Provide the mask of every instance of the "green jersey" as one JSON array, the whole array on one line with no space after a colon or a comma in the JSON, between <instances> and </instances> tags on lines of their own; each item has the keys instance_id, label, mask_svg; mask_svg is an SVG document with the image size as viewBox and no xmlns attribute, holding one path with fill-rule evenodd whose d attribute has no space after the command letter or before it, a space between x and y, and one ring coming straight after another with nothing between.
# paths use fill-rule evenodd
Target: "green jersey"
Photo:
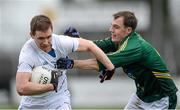
<instances>
[{"instance_id":1,"label":"green jersey","mask_svg":"<svg viewBox=\"0 0 180 110\"><path fill-rule=\"evenodd\" d=\"M136 86L137 90L136 93L140 99L144 101L145 102L150 102L158 100L162 98L162 97L169 96L176 93L177 89L167 68L166 65L161 57L155 48L154 48L138 34L136 32L132 32L130 35L126 36L126 38L118 44L115 44L115 43L111 41L111 38L107 38L102 40L95 40L94 43L99 47L106 53L108 53L107 55L108 57L115 66L116 67L122 67L124 72L131 78L134 79ZM98 62L100 70L100 71L104 69L106 69L105 68L102 63Z\"/></svg>"}]
</instances>

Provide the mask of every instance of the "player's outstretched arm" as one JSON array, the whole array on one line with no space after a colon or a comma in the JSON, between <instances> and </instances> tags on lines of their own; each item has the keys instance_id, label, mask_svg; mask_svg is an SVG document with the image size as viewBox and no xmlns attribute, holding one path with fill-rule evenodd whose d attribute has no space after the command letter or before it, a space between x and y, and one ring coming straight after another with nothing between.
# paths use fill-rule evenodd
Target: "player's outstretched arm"
<instances>
[{"instance_id":1,"label":"player's outstretched arm","mask_svg":"<svg viewBox=\"0 0 180 110\"><path fill-rule=\"evenodd\" d=\"M98 67L97 60L95 59L88 59L84 60L74 60L74 68L82 69L91 70L97 70L98 72L99 68L99 65Z\"/></svg>"},{"instance_id":2,"label":"player's outstretched arm","mask_svg":"<svg viewBox=\"0 0 180 110\"><path fill-rule=\"evenodd\" d=\"M93 70L97 70L98 72L99 68L97 64L97 60L96 59L92 59L80 60L75 60L68 58L61 58L57 60L57 68L60 69L70 69L74 68L81 69Z\"/></svg>"},{"instance_id":3,"label":"player's outstretched arm","mask_svg":"<svg viewBox=\"0 0 180 110\"><path fill-rule=\"evenodd\" d=\"M92 59L80 60L75 60L68 58L60 58L57 62L57 68L62 69L69 69L76 68L80 69L95 70L99 70L99 67L96 59ZM99 76L101 84L102 83L105 81L103 80L111 80L111 79L115 72L115 69L109 70L105 69L103 70L102 70Z\"/></svg>"},{"instance_id":4,"label":"player's outstretched arm","mask_svg":"<svg viewBox=\"0 0 180 110\"><path fill-rule=\"evenodd\" d=\"M89 69L87 70L91 69L95 70L99 70L99 67L96 59L88 59L86 60L74 60L74 68L85 69ZM102 70L99 75L100 81L102 83L106 80L111 80L111 79L113 76L115 72L115 69L110 70L104 69L106 70Z\"/></svg>"},{"instance_id":5,"label":"player's outstretched arm","mask_svg":"<svg viewBox=\"0 0 180 110\"><path fill-rule=\"evenodd\" d=\"M92 53L99 62L100 61L107 69L108 70L113 70L114 68L114 66L104 52L92 42L92 41L80 38L78 38L79 42L79 45L77 50L75 51L88 51ZM61 59L57 60L57 68L62 69L69 69L73 68L74 64L74 61L72 59L64 58L59 58ZM93 67L92 68L96 70L99 70L98 65L97 67L97 61L95 60L93 60L91 61L90 59L90 64L84 64L83 61L78 65L82 65L77 67L81 67L81 69L86 69L90 67L91 63L93 61L96 65L93 65Z\"/></svg>"},{"instance_id":6,"label":"player's outstretched arm","mask_svg":"<svg viewBox=\"0 0 180 110\"><path fill-rule=\"evenodd\" d=\"M77 50L78 51L88 51L92 53L98 61L99 61L109 70L115 69L114 68L114 66L104 52L92 42L92 41L80 38L78 39L79 41L79 46Z\"/></svg>"}]
</instances>

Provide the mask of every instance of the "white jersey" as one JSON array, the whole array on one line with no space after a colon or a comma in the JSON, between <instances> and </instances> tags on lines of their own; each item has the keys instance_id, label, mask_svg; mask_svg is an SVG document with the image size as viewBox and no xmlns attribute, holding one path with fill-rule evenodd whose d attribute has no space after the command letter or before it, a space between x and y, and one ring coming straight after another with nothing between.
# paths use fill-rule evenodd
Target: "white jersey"
<instances>
[{"instance_id":1,"label":"white jersey","mask_svg":"<svg viewBox=\"0 0 180 110\"><path fill-rule=\"evenodd\" d=\"M21 50L19 58L18 72L27 72L31 73L33 68L37 66L43 66L51 69L55 69L56 63L57 60L61 57L65 58L70 53L77 50L79 43L77 39L62 35L57 35L53 34L52 37L52 47L54 50L56 57L53 57L47 53L38 48L34 40L32 39L31 39L26 42ZM70 103L70 95L67 86L67 78L65 72L67 71L64 71L60 74L62 74L58 79L59 81L57 91L59 92L52 91L38 95L28 96L22 96L22 98L21 103L19 108L28 108L26 109L38 108L45 107L46 109L50 108L54 108L55 106L51 104L55 99L59 101L59 104L61 101L64 102Z\"/></svg>"}]
</instances>

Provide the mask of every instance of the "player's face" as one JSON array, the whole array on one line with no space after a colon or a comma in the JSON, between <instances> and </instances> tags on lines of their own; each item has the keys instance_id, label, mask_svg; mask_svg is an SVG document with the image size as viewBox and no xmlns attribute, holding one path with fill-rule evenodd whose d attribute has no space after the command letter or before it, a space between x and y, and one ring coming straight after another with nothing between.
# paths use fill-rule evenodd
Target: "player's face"
<instances>
[{"instance_id":1,"label":"player's face","mask_svg":"<svg viewBox=\"0 0 180 110\"><path fill-rule=\"evenodd\" d=\"M50 27L46 32L40 31L36 31L34 37L32 34L32 37L35 41L37 46L42 50L46 52L49 52L52 48L52 30Z\"/></svg>"},{"instance_id":2,"label":"player's face","mask_svg":"<svg viewBox=\"0 0 180 110\"><path fill-rule=\"evenodd\" d=\"M124 26L124 22L123 17L119 17L119 18L113 20L111 24L111 28L110 26L109 31L111 32L111 36L112 40L113 41L117 43L121 42L132 30L130 27L126 27Z\"/></svg>"}]
</instances>

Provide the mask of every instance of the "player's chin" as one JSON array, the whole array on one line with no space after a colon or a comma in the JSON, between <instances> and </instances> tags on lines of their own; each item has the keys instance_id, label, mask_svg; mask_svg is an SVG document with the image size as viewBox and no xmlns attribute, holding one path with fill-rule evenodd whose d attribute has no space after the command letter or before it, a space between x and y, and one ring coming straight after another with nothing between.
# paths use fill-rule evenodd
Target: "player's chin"
<instances>
[{"instance_id":1,"label":"player's chin","mask_svg":"<svg viewBox=\"0 0 180 110\"><path fill-rule=\"evenodd\" d=\"M117 39L113 39L112 37L112 41L116 43L119 43L119 40Z\"/></svg>"},{"instance_id":2,"label":"player's chin","mask_svg":"<svg viewBox=\"0 0 180 110\"><path fill-rule=\"evenodd\" d=\"M43 48L50 48L51 46L51 44L41 44L40 46Z\"/></svg>"},{"instance_id":3,"label":"player's chin","mask_svg":"<svg viewBox=\"0 0 180 110\"><path fill-rule=\"evenodd\" d=\"M114 43L116 41L116 37L112 35L111 38L111 39Z\"/></svg>"},{"instance_id":4,"label":"player's chin","mask_svg":"<svg viewBox=\"0 0 180 110\"><path fill-rule=\"evenodd\" d=\"M49 46L41 46L41 50L46 51L50 51L51 49L51 47Z\"/></svg>"}]
</instances>

